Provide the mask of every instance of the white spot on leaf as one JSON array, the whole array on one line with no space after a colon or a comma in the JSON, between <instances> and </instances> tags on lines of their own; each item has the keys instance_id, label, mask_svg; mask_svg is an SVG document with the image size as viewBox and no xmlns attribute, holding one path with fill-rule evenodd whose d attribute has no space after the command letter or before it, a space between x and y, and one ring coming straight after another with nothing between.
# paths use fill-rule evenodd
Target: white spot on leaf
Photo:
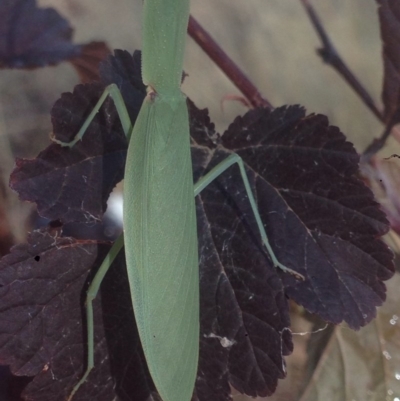
<instances>
[{"instance_id":1,"label":"white spot on leaf","mask_svg":"<svg viewBox=\"0 0 400 401\"><path fill-rule=\"evenodd\" d=\"M217 335L213 333L209 333L211 334L204 334L204 337L207 338L215 338L219 339L221 346L225 348L229 348L233 346L236 342L235 340L231 340L226 337L222 337Z\"/></svg>"}]
</instances>

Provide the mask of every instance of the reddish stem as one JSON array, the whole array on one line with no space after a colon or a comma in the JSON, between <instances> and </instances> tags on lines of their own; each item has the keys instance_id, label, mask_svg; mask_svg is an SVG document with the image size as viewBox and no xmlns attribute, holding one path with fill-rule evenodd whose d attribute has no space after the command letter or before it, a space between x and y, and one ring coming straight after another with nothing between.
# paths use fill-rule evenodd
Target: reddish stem
<instances>
[{"instance_id":1,"label":"reddish stem","mask_svg":"<svg viewBox=\"0 0 400 401\"><path fill-rule=\"evenodd\" d=\"M190 16L188 28L188 33L204 51L219 67L229 78L232 82L242 93L253 107L259 107L274 108L269 101L262 97L258 90L234 62L222 49L201 25L191 16Z\"/></svg>"}]
</instances>

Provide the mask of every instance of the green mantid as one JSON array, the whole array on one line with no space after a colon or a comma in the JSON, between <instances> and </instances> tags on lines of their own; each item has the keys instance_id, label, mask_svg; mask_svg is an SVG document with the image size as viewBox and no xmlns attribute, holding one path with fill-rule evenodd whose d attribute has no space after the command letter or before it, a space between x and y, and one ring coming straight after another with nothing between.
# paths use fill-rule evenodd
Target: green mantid
<instances>
[{"instance_id":1,"label":"green mantid","mask_svg":"<svg viewBox=\"0 0 400 401\"><path fill-rule=\"evenodd\" d=\"M274 265L299 276L278 262L268 241L241 158L233 153L193 185L188 112L185 97L180 88L181 84L186 33L189 15L189 0L144 0L143 23L142 76L147 89L147 94L133 128L119 89L113 84L108 86L72 142L66 143L53 139L61 145L71 147L80 140L108 95L113 99L125 133L129 141L124 180L124 210L123 214L124 232L115 242L89 287L86 304L88 330L88 359L86 371L69 396L70 401L86 379L94 365L93 300L108 269L119 252L124 246L133 308L141 342L151 376L163 401L189 401L193 394L197 370L199 347L199 284L197 235L195 205L195 197L210 183L234 163L238 165L263 243L266 247Z\"/></svg>"}]
</instances>

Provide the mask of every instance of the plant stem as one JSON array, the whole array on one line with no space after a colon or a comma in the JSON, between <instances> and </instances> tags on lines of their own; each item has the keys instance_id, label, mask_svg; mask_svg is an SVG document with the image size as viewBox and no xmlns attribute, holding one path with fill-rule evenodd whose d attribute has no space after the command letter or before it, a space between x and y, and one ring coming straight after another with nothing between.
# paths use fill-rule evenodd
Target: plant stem
<instances>
[{"instance_id":1,"label":"plant stem","mask_svg":"<svg viewBox=\"0 0 400 401\"><path fill-rule=\"evenodd\" d=\"M345 80L353 89L367 106L380 121L384 122L384 118L382 113L378 108L372 98L367 91L343 61L331 41L317 13L308 0L300 0L304 7L310 19L310 20L320 39L323 47L316 51L320 55L324 62L332 66Z\"/></svg>"},{"instance_id":2,"label":"plant stem","mask_svg":"<svg viewBox=\"0 0 400 401\"><path fill-rule=\"evenodd\" d=\"M383 113L376 105L372 98L363 86L342 60L332 43L317 13L308 0L300 0L306 10L312 24L321 40L323 47L317 50L317 52L322 58L324 62L330 65L339 73L358 95L370 110L381 122L385 124L385 128L380 138L374 139L366 148L362 154L363 161L367 161L385 145L386 141L391 134L395 136L399 141L400 133L398 130L393 130L395 120L385 121Z\"/></svg>"},{"instance_id":3,"label":"plant stem","mask_svg":"<svg viewBox=\"0 0 400 401\"><path fill-rule=\"evenodd\" d=\"M195 41L214 62L227 76L232 82L242 93L253 107L259 107L274 108L269 101L262 97L258 90L243 72L223 50L203 27L190 15L188 30L189 34Z\"/></svg>"}]
</instances>

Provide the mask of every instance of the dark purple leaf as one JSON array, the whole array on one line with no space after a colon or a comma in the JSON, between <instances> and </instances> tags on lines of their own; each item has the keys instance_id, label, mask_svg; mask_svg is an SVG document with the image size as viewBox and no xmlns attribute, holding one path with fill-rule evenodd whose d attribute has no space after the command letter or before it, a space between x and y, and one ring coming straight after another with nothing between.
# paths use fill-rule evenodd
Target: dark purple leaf
<instances>
[{"instance_id":1,"label":"dark purple leaf","mask_svg":"<svg viewBox=\"0 0 400 401\"><path fill-rule=\"evenodd\" d=\"M240 180L229 187L223 188L219 185L210 185L199 195L197 205L200 265L201 331L201 343L199 370L196 387L196 394L199 400L228 400L230 395L229 383L242 392L252 396L263 396L270 395L275 391L277 379L285 377L285 364L283 356L291 353L292 345L289 327L288 305L284 295L283 287L277 273L259 242L255 228L247 224L246 217L251 215L247 198L243 193L233 199L229 195L229 191L237 192L242 186ZM206 112L197 109L190 102L192 153L195 175L209 165L212 149L216 149L217 136ZM230 168L224 175L227 183L238 173Z\"/></svg>"},{"instance_id":2,"label":"dark purple leaf","mask_svg":"<svg viewBox=\"0 0 400 401\"><path fill-rule=\"evenodd\" d=\"M21 199L37 203L39 213L44 217L61 220L65 222L74 221L90 222L100 219L105 210L108 197L115 185L122 179L127 145L126 139L112 100L108 99L87 130L82 140L75 145L72 152L68 147L63 147L54 143L32 160L18 159L16 168L11 175L10 182L11 188L18 192ZM73 139L75 135L103 92L103 87L100 83L89 85L78 85L75 89L73 94L65 93L54 105L52 111L52 119L55 135L57 139L67 142Z\"/></svg>"},{"instance_id":3,"label":"dark purple leaf","mask_svg":"<svg viewBox=\"0 0 400 401\"><path fill-rule=\"evenodd\" d=\"M146 88L142 82L141 73L141 56L139 51L134 51L133 57L129 52L118 49L114 51L114 55L107 58L104 62L100 64L100 70L101 82L106 86L112 84L116 84L121 92L132 122L133 124L138 114L144 98L146 94Z\"/></svg>"},{"instance_id":4,"label":"dark purple leaf","mask_svg":"<svg viewBox=\"0 0 400 401\"><path fill-rule=\"evenodd\" d=\"M82 140L75 145L72 152L68 147L63 148L55 143L51 145L34 160L19 159L10 180L10 187L19 193L20 199L35 202L41 216L66 222L74 221L87 222L100 219L106 208L106 203L110 193L117 183L122 180L127 144L117 112L111 99L107 99L86 132ZM103 83L77 86L73 93L64 93L52 108L52 117L54 136L65 143L72 140L97 102L106 86L112 83L116 83L123 94L133 125L146 92L140 76L140 52L135 53L133 57L124 51L116 50L115 56L111 56L99 66Z\"/></svg>"},{"instance_id":5,"label":"dark purple leaf","mask_svg":"<svg viewBox=\"0 0 400 401\"><path fill-rule=\"evenodd\" d=\"M33 68L56 64L62 61L79 55L82 47L72 43L72 29L67 20L62 17L52 8L38 8L35 0L2 0L0 3L0 68Z\"/></svg>"},{"instance_id":6,"label":"dark purple leaf","mask_svg":"<svg viewBox=\"0 0 400 401\"><path fill-rule=\"evenodd\" d=\"M29 237L28 243L14 247L10 255L3 258L0 264L0 296L1 300L0 319L0 364L10 364L14 375L36 376L23 392L26 399L46 401L65 399L82 373L86 338L86 330L82 322L83 312L82 308L88 282L110 248L93 241L79 241L38 230ZM154 388L144 363L132 311L124 262L122 253L102 284L102 304L99 296L95 302L95 360L99 362L82 388L85 398L77 394L75 400L94 399L100 401L110 400L116 391L121 400L130 400L129 394L135 393L137 400L145 401ZM111 376L116 378L115 390ZM108 349L111 353L108 359Z\"/></svg>"},{"instance_id":7,"label":"dark purple leaf","mask_svg":"<svg viewBox=\"0 0 400 401\"><path fill-rule=\"evenodd\" d=\"M200 258L201 306L201 349L195 398L201 401L230 399L230 385L252 396L273 394L279 378L285 377L284 355L288 355L292 349L286 294L309 310L332 322L346 321L351 327L358 328L372 319L376 308L385 299L385 287L382 282L393 274L392 254L379 238L388 230L387 222L368 188L357 178L358 157L353 147L336 127L329 127L326 117L318 115L307 116L300 106L282 107L272 112L262 109L254 110L237 119L221 137L216 133L207 113L189 102L192 154L195 181L234 151L243 158L269 240L280 262L305 277L303 281L290 274L277 271L261 243L254 217L237 166L232 166L198 196L197 203ZM39 174L30 175L28 169L20 167L13 173L12 184L24 198L36 201L41 210L65 220L89 216L101 217L109 191L121 177L113 161L108 164L106 185L93 173L86 188L75 189L73 177L87 176L86 168L97 165L104 154L123 159L126 145L119 141L122 133L110 133L116 123L115 111L110 111L110 102L99 117L98 128L93 127L81 143L63 153L55 153L51 147L28 166ZM72 138L100 94L102 89L89 86L63 96L53 111L56 136L65 140ZM140 68L126 52L118 52L101 69L105 84L116 83L126 98L131 118L135 118L145 91L140 82ZM57 188L59 184L70 197L49 205L50 191L40 193L38 188ZM78 393L76 399L92 399L97 378L95 373ZM129 304L129 294L126 301L112 300L124 294L117 285L113 290L102 292L114 308L117 303ZM112 356L119 355L132 341L132 335L121 336L119 351L111 351ZM150 384L143 391L132 389L126 399L143 400L138 394L149 394ZM143 371L141 358L132 360L132 369ZM118 367L125 368L117 362L112 374L118 384L120 379ZM59 170L60 176L48 185L46 178ZM88 195L91 200L99 199L97 208L84 201ZM110 325L115 333L124 320L119 317L119 321ZM69 388L83 370L75 369ZM48 160L59 163L64 160L56 171ZM100 351L100 359L106 361L106 350ZM77 105L75 95L81 93L83 99ZM32 394L42 394L39 385ZM68 173L72 168L74 173L68 181ZM97 149L94 156L88 156L93 149ZM93 190L98 198L89 196ZM26 195L21 193L26 185Z\"/></svg>"},{"instance_id":8,"label":"dark purple leaf","mask_svg":"<svg viewBox=\"0 0 400 401\"><path fill-rule=\"evenodd\" d=\"M382 282L393 275L392 252L379 238L388 231L388 224L384 214L374 200L372 193L356 175L358 171L358 156L353 147L345 138L338 128L329 126L326 117L319 115L304 116L304 111L298 106L280 108L271 113L266 110L251 111L242 118L237 118L222 137L222 146L239 154L254 176L259 209L272 245L280 262L304 276L306 280L300 281L290 274L281 274L288 295L308 310L333 323L339 323L344 320L353 328L357 329L369 322L376 315L376 308L385 300L385 287Z\"/></svg>"}]
</instances>

